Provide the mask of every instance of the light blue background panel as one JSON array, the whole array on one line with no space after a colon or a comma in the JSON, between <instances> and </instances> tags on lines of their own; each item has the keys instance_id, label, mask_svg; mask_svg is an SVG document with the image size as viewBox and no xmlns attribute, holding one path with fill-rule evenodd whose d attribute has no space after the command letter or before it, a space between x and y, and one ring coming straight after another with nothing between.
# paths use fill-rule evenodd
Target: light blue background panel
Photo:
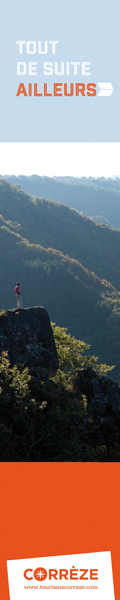
<instances>
[{"instance_id":1,"label":"light blue background panel","mask_svg":"<svg viewBox=\"0 0 120 600\"><path fill-rule=\"evenodd\" d=\"M18 141L44 142L49 141L109 142L120 141L120 5L119 0L63 0L10 0L4 0L1 7L0 22L0 133L0 142ZM18 86L23 81L28 95L28 83L32 83L32 89L37 82L37 91L43 93L44 83L47 83L48 91L53 94L53 83L60 83L68 83L68 93L70 84L74 82L74 89L77 82L87 84L91 82L96 84L97 95L93 97L87 97L85 89L85 96L59 97L38 97L21 95L16 97ZM18 46L15 41L41 41L44 49L44 41L60 41L56 48L56 53L52 55L52 46L48 44L49 50L46 55L38 54L28 54L24 45L23 54L19 55ZM43 62L52 62L54 66L56 60L59 70L63 61L66 68L66 62L80 62L77 75L74 75L72 66L70 75L43 75ZM37 75L17 75L17 62L26 62L28 72L28 62L37 62ZM109 83L113 86L113 93L109 96L98 96L99 89L98 82ZM90 75L82 75L82 62L90 62Z\"/></svg>"}]
</instances>

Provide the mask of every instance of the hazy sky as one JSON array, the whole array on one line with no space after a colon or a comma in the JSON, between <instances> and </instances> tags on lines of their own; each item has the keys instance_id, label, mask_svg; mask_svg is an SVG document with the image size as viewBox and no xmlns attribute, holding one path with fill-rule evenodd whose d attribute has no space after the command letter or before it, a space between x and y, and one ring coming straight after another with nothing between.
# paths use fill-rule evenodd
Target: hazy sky
<instances>
[{"instance_id":1,"label":"hazy sky","mask_svg":"<svg viewBox=\"0 0 120 600\"><path fill-rule=\"evenodd\" d=\"M106 177L110 177L120 175L120 142L110 143L93 143L65 142L33 143L12 142L6 143L0 143L0 175L8 175L12 174L17 175L29 175L36 174L41 176L45 175L50 177L55 176L69 176L79 177L83 176Z\"/></svg>"}]
</instances>

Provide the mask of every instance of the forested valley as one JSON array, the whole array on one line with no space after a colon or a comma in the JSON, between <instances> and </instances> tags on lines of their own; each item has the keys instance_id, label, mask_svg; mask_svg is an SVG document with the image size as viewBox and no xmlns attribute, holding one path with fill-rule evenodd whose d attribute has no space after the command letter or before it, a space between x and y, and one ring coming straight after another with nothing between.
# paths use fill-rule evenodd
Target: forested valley
<instances>
[{"instance_id":1,"label":"forested valley","mask_svg":"<svg viewBox=\"0 0 120 600\"><path fill-rule=\"evenodd\" d=\"M97 355L100 362L105 362L110 365L115 365L114 373L110 375L120 382L119 366L120 362L120 349L119 345L120 329L120 232L102 225L95 224L87 218L80 215L74 209L70 209L65 205L41 198L34 199L18 187L12 186L2 178L0 182L0 259L1 263L0 274L0 308L5 310L15 306L15 298L14 289L16 281L20 279L23 302L23 306L43 305L48 311L51 320L61 327L67 327L69 333L91 345L90 353Z\"/></svg>"},{"instance_id":2,"label":"forested valley","mask_svg":"<svg viewBox=\"0 0 120 600\"><path fill-rule=\"evenodd\" d=\"M55 202L59 202L75 209L82 214L89 217L94 221L107 224L106 225L120 229L120 177L105 179L104 177L98 178L88 177L90 178L83 177L79 178L67 177L43 177L36 175L28 176L17 176L19 177L14 176L4 176L11 184L18 185L26 192L27 192L34 197L36 196L54 200Z\"/></svg>"},{"instance_id":3,"label":"forested valley","mask_svg":"<svg viewBox=\"0 0 120 600\"><path fill-rule=\"evenodd\" d=\"M55 324L54 331L61 367L54 381L55 387L53 392L52 384L48 385L43 376L42 399L42 428L44 419L49 430L50 423L55 419L57 424L55 447L57 443L57 434L59 419L63 419L61 412L61 396L65 402L64 406L65 414L65 419L69 421L70 431L70 440L72 445L72 415L81 422L85 408L85 398L80 406L79 419L74 406L74 393L72 380L69 375L72 367L72 379L74 369L79 366L99 365L100 372L106 375L109 369L109 377L120 384L120 237L120 231L103 223L95 222L68 205L68 197L62 196L55 200L31 195L25 191L18 185L10 184L5 178L1 178L0 183L0 302L1 317L7 310L14 308L16 303L14 288L18 279L21 283L21 291L23 303L23 307L44 306L47 310L51 321ZM90 447L87 441L79 446L78 450L70 449L69 445L61 449L61 441L56 455L56 449L45 447L44 457L41 450L34 451L31 460L84 460L120 460L120 442L117 447L110 433L110 437L106 432L105 445L107 451L103 452L105 434L100 434L99 443L96 450L97 436L95 428L95 437L92 429ZM8 397L8 387L11 395L11 386L17 391L19 403L22 401L20 388L18 384L22 376L17 371L12 374L6 355L1 359L2 389L3 399ZM12 441L9 433L8 421L5 425L4 433L6 442L2 446L1 452L2 460L21 460L25 460L24 452L18 450L19 442L11 455ZM118 202L120 192L119 181L113 182L114 190L103 181L96 191L101 194L115 194ZM77 344L83 344L87 354L86 360L76 365L73 360L74 354L79 353ZM27 392L28 400L32 401L29 390L29 375L25 373L23 377L23 390L24 404ZM70 179L70 183L60 182L67 194L67 185L72 190L74 203L74 189L77 184ZM50 403L50 409L49 422L46 404L48 396ZM82 192L87 185L84 181L79 184ZM58 411L56 414L55 400L58 396ZM96 185L92 180L90 185L92 192ZM39 390L35 387L34 393L36 398ZM30 403L30 420L33 409ZM71 342L74 346L71 356ZM28 443L28 461L29 459L29 441ZM53 398L54 409L51 403Z\"/></svg>"}]
</instances>

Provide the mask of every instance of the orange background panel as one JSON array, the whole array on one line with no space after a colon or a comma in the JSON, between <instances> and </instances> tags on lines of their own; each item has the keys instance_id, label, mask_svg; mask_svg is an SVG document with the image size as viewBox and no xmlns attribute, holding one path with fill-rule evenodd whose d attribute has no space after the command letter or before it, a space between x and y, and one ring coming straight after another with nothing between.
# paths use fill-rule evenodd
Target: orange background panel
<instances>
[{"instance_id":1,"label":"orange background panel","mask_svg":"<svg viewBox=\"0 0 120 600\"><path fill-rule=\"evenodd\" d=\"M0 501L0 544L1 598L9 600L9 596L7 579L6 560L44 556L106 551L111 551L113 568L115 595L115 600L119 600L120 596L119 585L119 551L120 529L120 464L115 463L8 463L0 463L0 480L1 484Z\"/></svg>"}]
</instances>

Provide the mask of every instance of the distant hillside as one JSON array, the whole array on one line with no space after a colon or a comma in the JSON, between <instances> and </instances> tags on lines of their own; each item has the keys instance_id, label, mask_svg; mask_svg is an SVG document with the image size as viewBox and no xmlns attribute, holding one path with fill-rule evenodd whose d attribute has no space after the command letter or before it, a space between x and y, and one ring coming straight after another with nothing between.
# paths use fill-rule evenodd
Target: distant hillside
<instances>
[{"instance_id":1,"label":"distant hillside","mask_svg":"<svg viewBox=\"0 0 120 600\"><path fill-rule=\"evenodd\" d=\"M73 177L58 178L40 177L36 175L32 175L31 177L20 176L18 177L5 175L5 177L10 183L15 185L19 184L24 191L29 193L32 196L40 196L45 198L54 200L56 202L60 202L70 207L75 209L79 212L83 212L86 216L91 217L99 215L99 217L104 217L114 227L120 228L120 178L113 179L97 178L99 179L89 178L71 178Z\"/></svg>"},{"instance_id":2,"label":"distant hillside","mask_svg":"<svg viewBox=\"0 0 120 600\"><path fill-rule=\"evenodd\" d=\"M111 223L103 216L98 215L96 216L89 217L92 221L100 224L103 224L113 229L113 227ZM119 230L120 229L114 226L114 230L115 229Z\"/></svg>"},{"instance_id":3,"label":"distant hillside","mask_svg":"<svg viewBox=\"0 0 120 600\"><path fill-rule=\"evenodd\" d=\"M80 215L74 210L70 210L67 206L40 198L33 199L18 187L12 186L4 180L0 180L0 213L4 219L8 222L8 226L32 243L39 244L45 248L53 248L62 252L66 255L79 261L87 268L98 276L111 282L114 287L120 290L120 232L111 229L104 225L100 225L96 224L89 219Z\"/></svg>"}]
</instances>

